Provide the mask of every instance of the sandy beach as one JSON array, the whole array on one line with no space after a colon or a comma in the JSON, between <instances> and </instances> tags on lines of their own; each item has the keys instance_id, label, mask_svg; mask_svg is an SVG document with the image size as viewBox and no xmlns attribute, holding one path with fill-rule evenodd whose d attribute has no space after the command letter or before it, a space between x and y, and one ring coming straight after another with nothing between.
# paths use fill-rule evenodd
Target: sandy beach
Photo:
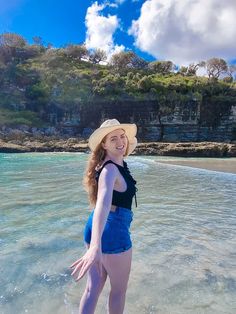
<instances>
[{"instance_id":1,"label":"sandy beach","mask_svg":"<svg viewBox=\"0 0 236 314\"><path fill-rule=\"evenodd\" d=\"M182 166L186 166L196 168L204 169L223 172L231 173L235 173L236 175L236 158L225 159L221 158L219 159L213 158L205 159L207 158L202 159L198 159L194 158L194 159L190 158L189 160L185 159L176 160L158 160L158 162L168 164L170 164Z\"/></svg>"}]
</instances>

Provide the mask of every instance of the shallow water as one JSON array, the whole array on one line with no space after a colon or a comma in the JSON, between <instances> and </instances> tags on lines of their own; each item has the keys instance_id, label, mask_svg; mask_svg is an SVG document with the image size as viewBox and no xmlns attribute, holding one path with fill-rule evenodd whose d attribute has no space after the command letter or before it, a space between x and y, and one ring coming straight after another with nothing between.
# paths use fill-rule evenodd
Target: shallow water
<instances>
[{"instance_id":1,"label":"shallow water","mask_svg":"<svg viewBox=\"0 0 236 314\"><path fill-rule=\"evenodd\" d=\"M129 157L127 160L131 171L138 182L138 209L134 208L134 221L132 227L133 247L133 262L127 297L125 314L139 313L178 314L224 314L236 313L236 178L235 174L178 166L156 162L165 159L164 157ZM31 313L58 314L77 313L78 303L85 285L85 279L78 285L71 278L68 266L85 251L82 238L83 227L89 213L86 196L81 185L87 155L71 153L34 153L32 154L0 154L0 246L1 250L0 261L0 314ZM97 314L104 314L109 287L107 283L98 303Z\"/></svg>"},{"instance_id":2,"label":"shallow water","mask_svg":"<svg viewBox=\"0 0 236 314\"><path fill-rule=\"evenodd\" d=\"M165 157L158 157L158 162L183 166L193 167L195 168L206 169L214 171L219 171L236 174L236 158L208 158L190 157L186 158L182 157L175 158L177 157L169 157L163 156Z\"/></svg>"}]
</instances>

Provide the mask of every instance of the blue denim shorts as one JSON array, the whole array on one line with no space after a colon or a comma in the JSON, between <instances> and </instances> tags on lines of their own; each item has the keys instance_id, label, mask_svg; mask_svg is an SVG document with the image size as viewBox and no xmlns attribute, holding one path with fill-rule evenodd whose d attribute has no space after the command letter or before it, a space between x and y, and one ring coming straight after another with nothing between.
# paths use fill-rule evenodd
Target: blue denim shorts
<instances>
[{"instance_id":1,"label":"blue denim shorts","mask_svg":"<svg viewBox=\"0 0 236 314\"><path fill-rule=\"evenodd\" d=\"M131 248L132 246L129 229L133 218L133 212L129 209L121 207L117 207L115 211L110 211L108 215L107 221L103 232L101 241L102 243L102 252L108 254L114 254L123 252ZM89 217L84 231L84 239L87 244L90 244L91 238L92 227L93 213L95 212L92 212Z\"/></svg>"}]
</instances>

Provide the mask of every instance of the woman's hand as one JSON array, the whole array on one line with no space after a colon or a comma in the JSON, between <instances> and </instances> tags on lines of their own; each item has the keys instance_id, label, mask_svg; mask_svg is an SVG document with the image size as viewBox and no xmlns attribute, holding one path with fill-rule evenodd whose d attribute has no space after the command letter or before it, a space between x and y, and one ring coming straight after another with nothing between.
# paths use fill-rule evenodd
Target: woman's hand
<instances>
[{"instance_id":1,"label":"woman's hand","mask_svg":"<svg viewBox=\"0 0 236 314\"><path fill-rule=\"evenodd\" d=\"M96 263L98 269L98 273L102 274L102 253L100 248L99 247L91 246L85 254L79 259L70 266L70 268L74 269L71 275L73 276L74 275L79 272L78 277L74 280L78 281L83 277L92 265Z\"/></svg>"}]
</instances>

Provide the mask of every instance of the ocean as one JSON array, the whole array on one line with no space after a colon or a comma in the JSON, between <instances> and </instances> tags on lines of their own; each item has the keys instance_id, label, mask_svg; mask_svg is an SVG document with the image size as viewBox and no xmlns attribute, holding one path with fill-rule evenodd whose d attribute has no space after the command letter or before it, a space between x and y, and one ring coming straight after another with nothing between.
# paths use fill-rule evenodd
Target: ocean
<instances>
[{"instance_id":1,"label":"ocean","mask_svg":"<svg viewBox=\"0 0 236 314\"><path fill-rule=\"evenodd\" d=\"M133 206L134 218L131 230L133 245L133 261L126 301L125 314L232 314L236 312L236 174L176 165L168 162L168 157L148 156L131 156L126 159L132 174L138 183L138 207ZM41 314L57 314L78 313L78 304L86 283L86 278L77 284L70 275L69 265L84 253L83 232L84 225L90 212L86 195L81 183L88 155L81 153L27 153L23 154L0 154L0 283L0 314L19 314L24 313ZM99 300L96 314L106 314L106 304L109 291L109 280L106 285Z\"/></svg>"}]
</instances>

